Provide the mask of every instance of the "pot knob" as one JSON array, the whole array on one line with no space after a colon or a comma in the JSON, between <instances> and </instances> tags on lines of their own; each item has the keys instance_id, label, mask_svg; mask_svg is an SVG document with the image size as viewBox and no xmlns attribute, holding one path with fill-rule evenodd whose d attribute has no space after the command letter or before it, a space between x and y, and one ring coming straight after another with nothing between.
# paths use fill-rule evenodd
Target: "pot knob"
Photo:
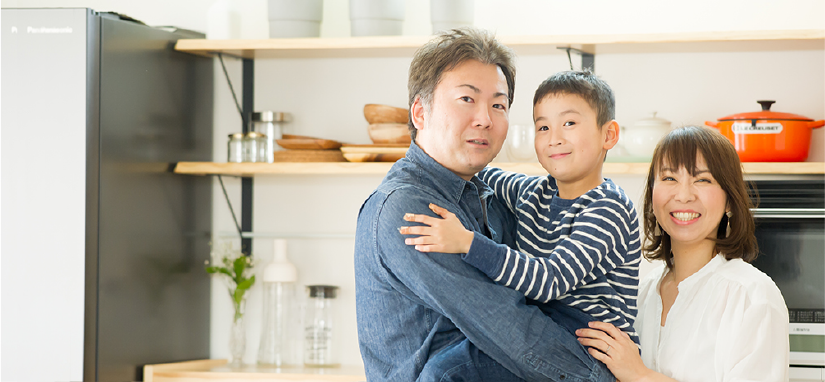
<instances>
[{"instance_id":1,"label":"pot knob","mask_svg":"<svg viewBox=\"0 0 825 382\"><path fill-rule=\"evenodd\" d=\"M770 108L773 103L775 103L775 101L769 100L759 100L761 101L756 101L761 105L762 111L770 111Z\"/></svg>"}]
</instances>

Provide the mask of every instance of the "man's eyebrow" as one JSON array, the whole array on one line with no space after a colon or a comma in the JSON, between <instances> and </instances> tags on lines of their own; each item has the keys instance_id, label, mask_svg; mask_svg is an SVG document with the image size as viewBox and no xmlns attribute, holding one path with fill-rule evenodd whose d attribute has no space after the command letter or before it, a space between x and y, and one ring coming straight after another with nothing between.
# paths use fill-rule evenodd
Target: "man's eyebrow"
<instances>
[{"instance_id":1,"label":"man's eyebrow","mask_svg":"<svg viewBox=\"0 0 825 382\"><path fill-rule=\"evenodd\" d=\"M480 93L481 91L480 89L472 85L468 84L462 84L457 86L458 87L467 87L474 91L476 93Z\"/></svg>"},{"instance_id":2,"label":"man's eyebrow","mask_svg":"<svg viewBox=\"0 0 825 382\"><path fill-rule=\"evenodd\" d=\"M463 84L456 86L459 87L467 87L471 89L475 93L481 93L480 89L470 84ZM494 94L494 98L503 97L509 100L509 97L507 93L501 92L497 92Z\"/></svg>"}]
</instances>

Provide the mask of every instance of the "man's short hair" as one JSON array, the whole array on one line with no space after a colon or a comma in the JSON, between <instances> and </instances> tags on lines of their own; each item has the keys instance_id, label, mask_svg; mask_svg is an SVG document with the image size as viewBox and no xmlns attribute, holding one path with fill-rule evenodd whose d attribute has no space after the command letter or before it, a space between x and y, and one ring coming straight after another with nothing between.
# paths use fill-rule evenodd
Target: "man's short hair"
<instances>
[{"instance_id":1,"label":"man's short hair","mask_svg":"<svg viewBox=\"0 0 825 382\"><path fill-rule=\"evenodd\" d=\"M611 88L607 83L588 70L582 71L564 71L556 73L549 77L540 84L535 93L533 101L533 107L549 96L565 95L576 95L585 100L596 113L597 117L597 124L599 129L609 121L615 119L615 98Z\"/></svg>"},{"instance_id":2,"label":"man's short hair","mask_svg":"<svg viewBox=\"0 0 825 382\"><path fill-rule=\"evenodd\" d=\"M485 64L497 65L503 71L508 87L508 106L512 104L515 84L515 56L512 50L496 40L493 34L483 30L469 27L463 27L442 32L416 51L410 66L408 83L409 99L409 109L419 96L426 109L431 106L434 92L444 73L469 60L475 60ZM412 139L416 138L416 130L410 114L410 121L408 125Z\"/></svg>"}]
</instances>

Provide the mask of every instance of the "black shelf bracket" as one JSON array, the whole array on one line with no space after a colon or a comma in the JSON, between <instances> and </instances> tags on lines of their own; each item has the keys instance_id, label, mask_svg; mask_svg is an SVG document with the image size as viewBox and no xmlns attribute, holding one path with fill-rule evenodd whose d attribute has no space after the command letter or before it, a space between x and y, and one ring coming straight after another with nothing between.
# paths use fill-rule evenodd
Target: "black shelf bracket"
<instances>
[{"instance_id":1,"label":"black shelf bracket","mask_svg":"<svg viewBox=\"0 0 825 382\"><path fill-rule=\"evenodd\" d=\"M573 64L571 54L570 52L573 51L577 53L581 56L581 70L588 70L591 72L595 73L595 55L575 48L569 47L558 47L555 49L564 50L567 52L568 59L570 64L570 70L575 70Z\"/></svg>"}]
</instances>

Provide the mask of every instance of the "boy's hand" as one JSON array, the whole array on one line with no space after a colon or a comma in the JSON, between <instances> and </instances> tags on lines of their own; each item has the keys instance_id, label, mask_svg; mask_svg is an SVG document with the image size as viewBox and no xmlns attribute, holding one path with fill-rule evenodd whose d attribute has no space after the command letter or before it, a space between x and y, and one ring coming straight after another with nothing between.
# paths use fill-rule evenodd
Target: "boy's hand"
<instances>
[{"instance_id":1,"label":"boy's hand","mask_svg":"<svg viewBox=\"0 0 825 382\"><path fill-rule=\"evenodd\" d=\"M406 226L398 228L400 233L406 235L421 235L417 237L405 239L405 244L414 245L416 250L423 252L462 253L468 252L475 233L466 229L454 214L445 209L434 204L429 204L430 209L444 219L435 218L425 215L412 214L408 213L404 217L404 221L419 222L427 226Z\"/></svg>"}]
</instances>

